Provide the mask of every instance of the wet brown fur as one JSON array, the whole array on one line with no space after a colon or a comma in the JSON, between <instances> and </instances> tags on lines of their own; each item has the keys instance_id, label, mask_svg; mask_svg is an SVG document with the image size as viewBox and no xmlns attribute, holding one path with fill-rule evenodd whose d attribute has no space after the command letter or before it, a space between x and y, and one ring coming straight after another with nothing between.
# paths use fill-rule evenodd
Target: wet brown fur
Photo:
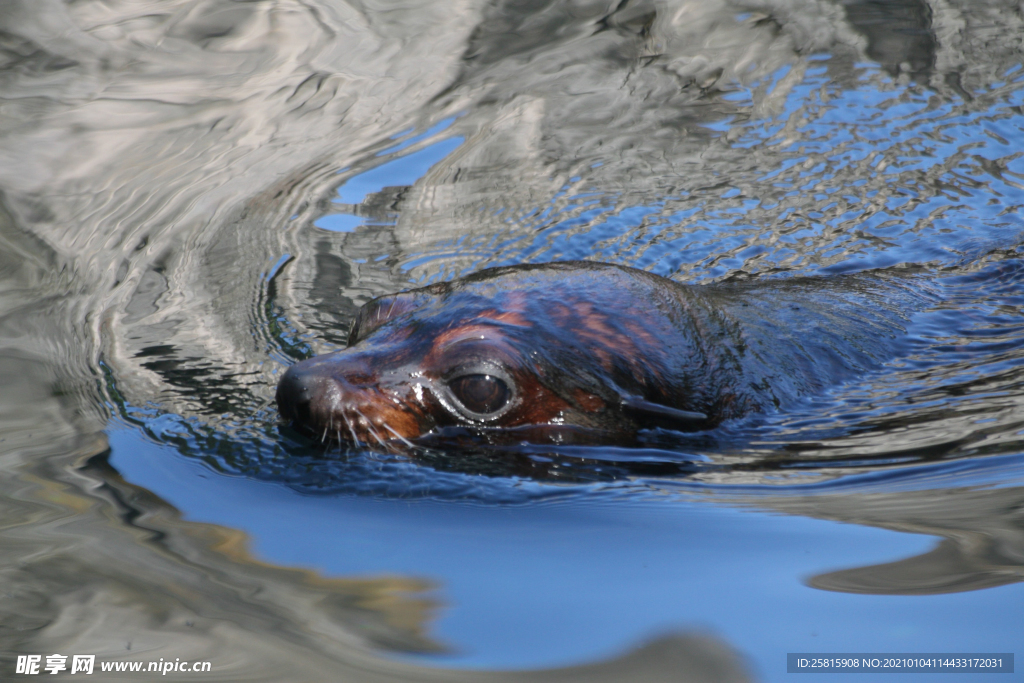
<instances>
[{"instance_id":1,"label":"wet brown fur","mask_svg":"<svg viewBox=\"0 0 1024 683\"><path fill-rule=\"evenodd\" d=\"M770 284L759 290L743 285L686 286L634 269L598 263L570 262L492 269L458 280L376 299L362 308L351 332L347 349L296 364L282 378L277 395L281 415L316 438L392 448L452 429L533 441L558 441L568 434L598 442L628 439L646 427L659 426L686 431L712 428L727 419L774 407L878 361L871 326L862 319L851 325L832 311L851 297L840 291L833 302L806 286L806 280ZM492 417L467 414L448 386L460 373L500 375L513 394L507 407ZM768 310L757 298L784 302L811 293L797 305ZM826 333L807 339L799 328L809 323ZM889 330L900 321L879 316L878 329ZM861 279L858 287L882 287L880 280Z\"/></svg>"}]
</instances>

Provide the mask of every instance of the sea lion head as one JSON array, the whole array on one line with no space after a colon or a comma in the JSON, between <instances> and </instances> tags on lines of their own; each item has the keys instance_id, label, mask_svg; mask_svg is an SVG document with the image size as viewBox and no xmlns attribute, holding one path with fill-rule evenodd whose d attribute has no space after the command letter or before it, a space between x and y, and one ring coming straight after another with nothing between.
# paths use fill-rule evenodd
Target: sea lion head
<instances>
[{"instance_id":1,"label":"sea lion head","mask_svg":"<svg viewBox=\"0 0 1024 683\"><path fill-rule=\"evenodd\" d=\"M463 279L377 298L361 308L350 332L347 348L297 363L287 370L276 391L281 416L319 440L386 446L451 434L483 436L489 442L586 442L618 440L633 433L646 421L667 422L687 430L709 426L695 394L672 364L693 340L682 339L670 317L680 315L678 294L648 273L602 264L571 262L489 269ZM670 352L663 342L671 335L675 346Z\"/></svg>"}]
</instances>

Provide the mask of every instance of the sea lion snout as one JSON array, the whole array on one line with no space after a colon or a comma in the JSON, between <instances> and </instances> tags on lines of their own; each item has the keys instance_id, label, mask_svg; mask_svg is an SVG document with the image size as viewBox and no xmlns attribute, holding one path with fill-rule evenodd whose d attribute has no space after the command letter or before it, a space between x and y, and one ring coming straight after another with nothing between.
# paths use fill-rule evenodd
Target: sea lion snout
<instances>
[{"instance_id":1,"label":"sea lion snout","mask_svg":"<svg viewBox=\"0 0 1024 683\"><path fill-rule=\"evenodd\" d=\"M305 423L310 420L313 398L321 395L329 378L315 372L310 367L306 361L289 367L277 386L276 399L282 414L286 419Z\"/></svg>"},{"instance_id":2,"label":"sea lion snout","mask_svg":"<svg viewBox=\"0 0 1024 683\"><path fill-rule=\"evenodd\" d=\"M383 389L377 376L363 358L342 352L330 354L300 362L290 367L279 382L276 397L282 417L322 441L335 440L351 440L364 443L385 441L396 438L402 439L419 435L419 426L414 416L409 413L409 401L398 402Z\"/></svg>"}]
</instances>

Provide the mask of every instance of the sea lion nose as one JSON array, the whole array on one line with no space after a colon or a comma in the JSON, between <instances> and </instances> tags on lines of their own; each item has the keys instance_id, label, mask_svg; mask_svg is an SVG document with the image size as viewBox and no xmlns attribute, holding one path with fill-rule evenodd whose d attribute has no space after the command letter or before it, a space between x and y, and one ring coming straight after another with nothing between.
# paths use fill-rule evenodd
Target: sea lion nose
<instances>
[{"instance_id":1,"label":"sea lion nose","mask_svg":"<svg viewBox=\"0 0 1024 683\"><path fill-rule=\"evenodd\" d=\"M336 429L350 420L345 414L348 409L353 414L360 414L360 409L371 413L375 397L376 378L365 359L345 351L341 351L301 361L288 368L279 381L276 392L276 399L281 417L296 427L323 436L328 429L333 434Z\"/></svg>"},{"instance_id":2,"label":"sea lion nose","mask_svg":"<svg viewBox=\"0 0 1024 683\"><path fill-rule=\"evenodd\" d=\"M286 419L301 422L307 421L310 416L312 402L318 386L324 379L302 363L298 363L287 370L277 386L276 399L280 413Z\"/></svg>"}]
</instances>

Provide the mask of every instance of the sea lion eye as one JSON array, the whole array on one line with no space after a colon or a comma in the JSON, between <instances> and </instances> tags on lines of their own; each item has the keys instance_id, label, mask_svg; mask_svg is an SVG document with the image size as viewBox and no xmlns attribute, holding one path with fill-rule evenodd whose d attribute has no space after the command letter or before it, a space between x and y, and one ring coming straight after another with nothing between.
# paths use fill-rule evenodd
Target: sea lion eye
<instances>
[{"instance_id":1,"label":"sea lion eye","mask_svg":"<svg viewBox=\"0 0 1024 683\"><path fill-rule=\"evenodd\" d=\"M448 385L453 395L468 411L481 415L488 415L499 411L508 403L511 393L507 385L502 379L486 374L470 374L453 379Z\"/></svg>"}]
</instances>

